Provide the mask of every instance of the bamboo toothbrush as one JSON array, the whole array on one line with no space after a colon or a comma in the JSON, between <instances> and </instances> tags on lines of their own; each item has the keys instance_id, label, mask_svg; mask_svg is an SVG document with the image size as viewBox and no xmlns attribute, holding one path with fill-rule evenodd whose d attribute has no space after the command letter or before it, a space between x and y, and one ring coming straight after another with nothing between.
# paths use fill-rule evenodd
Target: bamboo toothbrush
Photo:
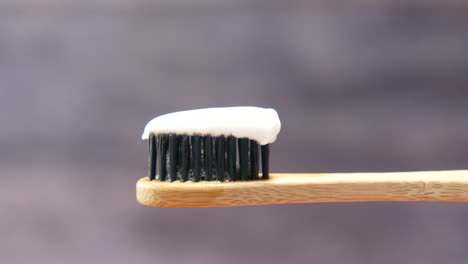
<instances>
[{"instance_id":1,"label":"bamboo toothbrush","mask_svg":"<svg viewBox=\"0 0 468 264\"><path fill-rule=\"evenodd\" d=\"M178 112L157 117L148 123L141 138L149 140L149 174L137 182L137 201L143 205L155 207L219 207L328 202L468 202L468 171L437 171L374 173L345 173L295 174L287 173L269 174L269 145L275 141L281 127L281 123L275 110L253 107L228 107L226 108L212 108ZM258 173L261 155L262 174Z\"/></svg>"}]
</instances>

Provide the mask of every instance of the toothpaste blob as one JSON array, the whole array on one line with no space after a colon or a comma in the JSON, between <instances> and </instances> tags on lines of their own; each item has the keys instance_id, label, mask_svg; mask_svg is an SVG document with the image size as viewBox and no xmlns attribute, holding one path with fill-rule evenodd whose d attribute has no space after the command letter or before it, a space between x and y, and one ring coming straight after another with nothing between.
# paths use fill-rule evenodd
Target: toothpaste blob
<instances>
[{"instance_id":1,"label":"toothpaste blob","mask_svg":"<svg viewBox=\"0 0 468 264\"><path fill-rule=\"evenodd\" d=\"M156 135L163 134L194 135L207 136L205 135L218 136L231 136L239 138L248 138L262 145L270 144L275 141L281 128L281 123L277 113L274 109L269 108L249 107L224 107L222 108L209 108L176 112L156 117L147 124L142 135L142 140L147 140L152 133Z\"/></svg>"}]
</instances>

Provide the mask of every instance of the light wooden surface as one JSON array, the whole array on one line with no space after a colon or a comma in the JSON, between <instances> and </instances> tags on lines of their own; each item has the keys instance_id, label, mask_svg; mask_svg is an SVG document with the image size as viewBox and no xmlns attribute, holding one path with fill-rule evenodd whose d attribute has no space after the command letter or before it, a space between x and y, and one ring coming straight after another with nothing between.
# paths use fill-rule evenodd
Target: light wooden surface
<instances>
[{"instance_id":1,"label":"light wooden surface","mask_svg":"<svg viewBox=\"0 0 468 264\"><path fill-rule=\"evenodd\" d=\"M184 182L167 182L149 181L146 177L139 180L137 184L137 201L145 206L182 208L199 207L219 207L279 204L333 202L388 202L392 201L409 202L468 202L468 171L428 171L422 172L368 173L332 173L310 174L271 174L270 179L245 182Z\"/></svg>"}]
</instances>

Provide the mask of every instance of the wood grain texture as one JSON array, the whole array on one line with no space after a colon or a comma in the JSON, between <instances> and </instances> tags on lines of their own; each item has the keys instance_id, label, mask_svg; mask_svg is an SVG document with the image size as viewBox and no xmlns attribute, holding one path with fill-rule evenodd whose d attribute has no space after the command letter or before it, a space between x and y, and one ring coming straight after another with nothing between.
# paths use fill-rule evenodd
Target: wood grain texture
<instances>
[{"instance_id":1,"label":"wood grain texture","mask_svg":"<svg viewBox=\"0 0 468 264\"><path fill-rule=\"evenodd\" d=\"M306 203L335 202L389 202L393 201L406 202L468 202L468 171L427 171L423 172L364 173L331 173L309 174L271 174L270 179L245 182L184 182L167 182L149 181L147 177L140 179L137 183L137 201L145 206L182 208L199 207L219 207Z\"/></svg>"}]
</instances>

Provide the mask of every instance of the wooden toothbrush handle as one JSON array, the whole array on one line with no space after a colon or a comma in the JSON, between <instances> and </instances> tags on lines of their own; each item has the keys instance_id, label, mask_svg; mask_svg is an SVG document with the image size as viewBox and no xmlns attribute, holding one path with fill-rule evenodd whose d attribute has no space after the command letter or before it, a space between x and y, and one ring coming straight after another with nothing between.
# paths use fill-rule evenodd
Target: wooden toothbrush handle
<instances>
[{"instance_id":1,"label":"wooden toothbrush handle","mask_svg":"<svg viewBox=\"0 0 468 264\"><path fill-rule=\"evenodd\" d=\"M268 180L241 182L227 182L223 183L215 182L184 183L178 182L173 183L149 181L145 177L137 183L137 200L144 205L159 207L218 207L281 204L330 202L459 202L468 202L468 170L466 171L434 171L412 172L372 173L328 173L306 174L271 174Z\"/></svg>"}]
</instances>

